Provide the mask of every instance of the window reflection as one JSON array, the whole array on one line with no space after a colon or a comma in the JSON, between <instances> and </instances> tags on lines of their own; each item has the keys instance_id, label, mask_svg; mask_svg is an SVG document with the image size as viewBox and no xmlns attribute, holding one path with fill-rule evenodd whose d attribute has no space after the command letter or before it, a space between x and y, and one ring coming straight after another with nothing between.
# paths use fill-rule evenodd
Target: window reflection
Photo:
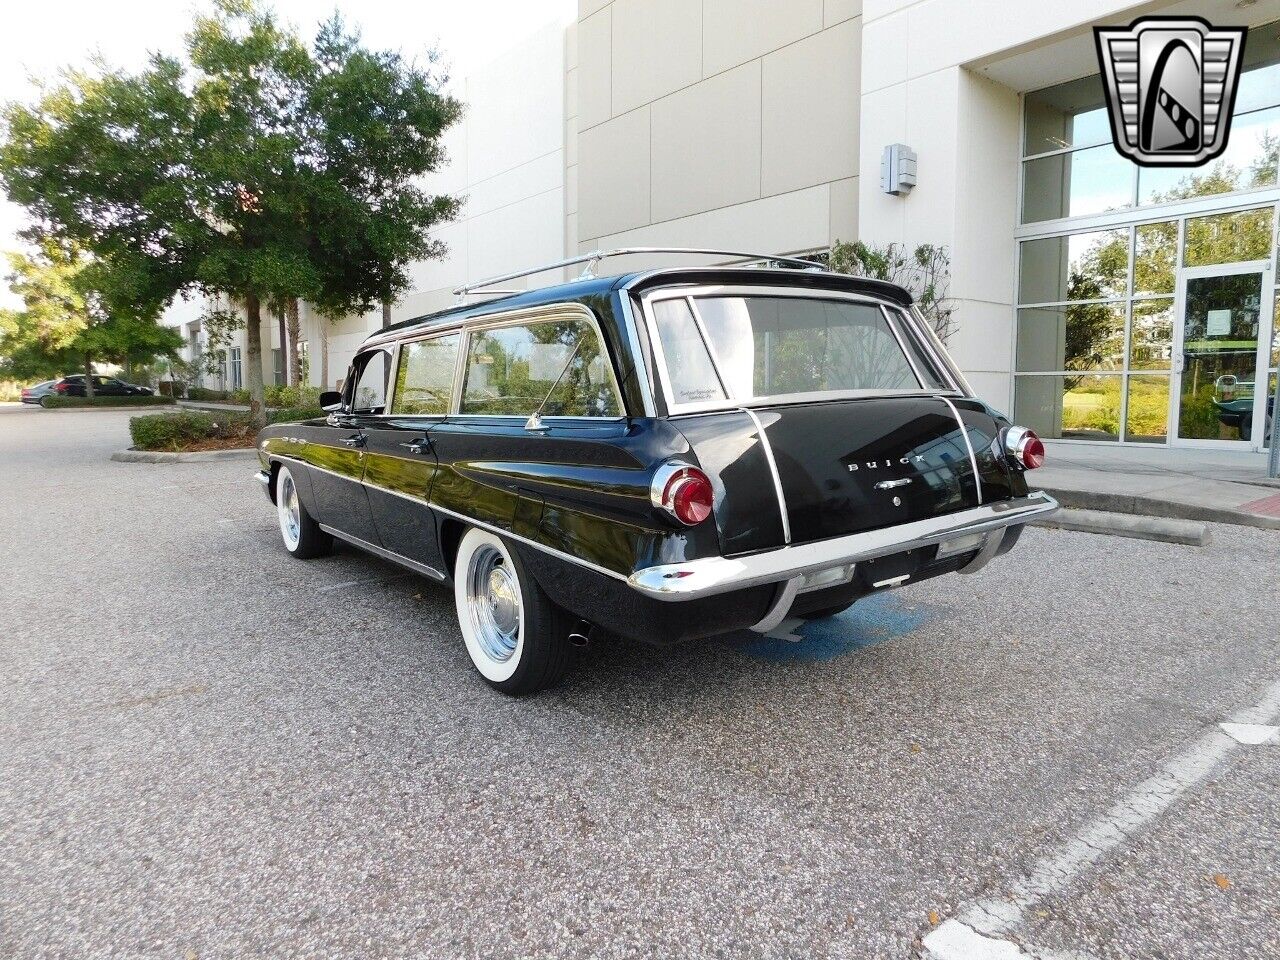
<instances>
[{"instance_id":1,"label":"window reflection","mask_svg":"<svg viewBox=\"0 0 1280 960\"><path fill-rule=\"evenodd\" d=\"M1250 29L1244 52L1244 61L1238 86L1234 108L1237 116L1262 107L1280 104L1280 28L1280 23Z\"/></svg>"},{"instance_id":2,"label":"window reflection","mask_svg":"<svg viewBox=\"0 0 1280 960\"><path fill-rule=\"evenodd\" d=\"M1136 229L1133 288L1135 295L1146 294L1173 293L1175 289L1178 234L1178 221L1166 221L1158 223L1139 225Z\"/></svg>"},{"instance_id":3,"label":"window reflection","mask_svg":"<svg viewBox=\"0 0 1280 960\"><path fill-rule=\"evenodd\" d=\"M1034 222L1071 216L1081 216L1128 208L1133 205L1133 185L1135 166L1131 161L1119 155L1111 143L1101 146L1027 161L1023 164L1024 182L1023 222Z\"/></svg>"},{"instance_id":4,"label":"window reflection","mask_svg":"<svg viewBox=\"0 0 1280 960\"><path fill-rule=\"evenodd\" d=\"M1020 252L1020 303L1040 303L1125 297L1127 288L1129 231L1125 229L1114 230L1034 240L1023 243Z\"/></svg>"},{"instance_id":5,"label":"window reflection","mask_svg":"<svg viewBox=\"0 0 1280 960\"><path fill-rule=\"evenodd\" d=\"M1079 370L1119 369L1123 366L1125 314L1124 303L1078 304L1053 307L1022 308L1018 310L1017 367L1019 371Z\"/></svg>"},{"instance_id":6,"label":"window reflection","mask_svg":"<svg viewBox=\"0 0 1280 960\"><path fill-rule=\"evenodd\" d=\"M1135 442L1162 443L1166 441L1168 430L1170 377L1143 375L1129 377L1127 386L1128 392L1125 440Z\"/></svg>"},{"instance_id":7,"label":"window reflection","mask_svg":"<svg viewBox=\"0 0 1280 960\"><path fill-rule=\"evenodd\" d=\"M1026 115L1024 157L1074 146L1087 146L1108 142L1111 136L1101 77L1094 75L1028 94L1025 99Z\"/></svg>"},{"instance_id":8,"label":"window reflection","mask_svg":"<svg viewBox=\"0 0 1280 960\"><path fill-rule=\"evenodd\" d=\"M1146 369L1165 370L1171 367L1174 303L1173 299L1135 300L1132 310L1130 359L1130 369Z\"/></svg>"},{"instance_id":9,"label":"window reflection","mask_svg":"<svg viewBox=\"0 0 1280 960\"><path fill-rule=\"evenodd\" d=\"M1118 375L1082 375L1078 376L1029 376L1015 378L1014 420L1029 427L1042 437L1053 438L1119 441L1122 377Z\"/></svg>"},{"instance_id":10,"label":"window reflection","mask_svg":"<svg viewBox=\"0 0 1280 960\"><path fill-rule=\"evenodd\" d=\"M1139 204L1144 205L1176 201L1248 189L1275 186L1280 165L1280 107L1243 115L1237 114L1233 121L1226 149L1222 155L1207 166L1189 171L1178 168L1141 168L1139 172Z\"/></svg>"},{"instance_id":11,"label":"window reflection","mask_svg":"<svg viewBox=\"0 0 1280 960\"><path fill-rule=\"evenodd\" d=\"M1185 266L1212 265L1266 259L1270 256L1271 240L1274 207L1268 207L1255 210L1194 218L1187 220L1184 259Z\"/></svg>"}]
</instances>

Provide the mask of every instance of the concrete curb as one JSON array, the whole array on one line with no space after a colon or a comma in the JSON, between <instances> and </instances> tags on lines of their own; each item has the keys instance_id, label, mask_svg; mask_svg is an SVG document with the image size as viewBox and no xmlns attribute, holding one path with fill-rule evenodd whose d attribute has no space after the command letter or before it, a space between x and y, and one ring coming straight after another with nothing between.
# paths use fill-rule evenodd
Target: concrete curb
<instances>
[{"instance_id":1,"label":"concrete curb","mask_svg":"<svg viewBox=\"0 0 1280 960\"><path fill-rule=\"evenodd\" d=\"M257 448L239 448L224 450L200 451L186 453L180 452L145 451L129 449L114 452L110 457L111 461L134 463L174 463L250 459L256 459Z\"/></svg>"},{"instance_id":2,"label":"concrete curb","mask_svg":"<svg viewBox=\"0 0 1280 960\"><path fill-rule=\"evenodd\" d=\"M1162 518L1231 524L1280 531L1280 518L1257 515L1226 508L1187 504L1147 496L1044 487L1044 491L1054 497L1065 508Z\"/></svg>"},{"instance_id":3,"label":"concrete curb","mask_svg":"<svg viewBox=\"0 0 1280 960\"><path fill-rule=\"evenodd\" d=\"M1078 509L1062 509L1048 518L1032 521L1033 525L1066 530L1140 539L1193 546L1203 546L1210 541L1210 532L1204 524L1185 520Z\"/></svg>"}]
</instances>

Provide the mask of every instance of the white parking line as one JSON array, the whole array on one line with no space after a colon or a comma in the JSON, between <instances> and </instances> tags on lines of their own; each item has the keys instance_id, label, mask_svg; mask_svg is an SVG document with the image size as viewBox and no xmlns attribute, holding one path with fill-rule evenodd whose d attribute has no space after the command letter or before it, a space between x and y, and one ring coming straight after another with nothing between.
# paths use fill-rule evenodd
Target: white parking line
<instances>
[{"instance_id":1,"label":"white parking line","mask_svg":"<svg viewBox=\"0 0 1280 960\"><path fill-rule=\"evenodd\" d=\"M1280 734L1280 727L1261 724L1237 723L1220 723L1220 728L1229 736L1242 745L1259 745L1277 738L1277 734Z\"/></svg>"},{"instance_id":2,"label":"white parking line","mask_svg":"<svg viewBox=\"0 0 1280 960\"><path fill-rule=\"evenodd\" d=\"M1155 775L1137 786L1102 816L1093 821L1051 855L1041 860L1027 877L1015 883L1005 899L981 901L969 906L924 937L925 956L937 960L1020 960L1024 958L1061 959L1065 954L1048 951L1006 937L1022 925L1027 911L1038 902L1059 891L1170 808L1186 790L1215 772L1226 758L1241 747L1266 742L1278 729L1270 724L1280 713L1280 681L1271 686L1258 703L1201 735L1184 750L1170 758Z\"/></svg>"}]
</instances>

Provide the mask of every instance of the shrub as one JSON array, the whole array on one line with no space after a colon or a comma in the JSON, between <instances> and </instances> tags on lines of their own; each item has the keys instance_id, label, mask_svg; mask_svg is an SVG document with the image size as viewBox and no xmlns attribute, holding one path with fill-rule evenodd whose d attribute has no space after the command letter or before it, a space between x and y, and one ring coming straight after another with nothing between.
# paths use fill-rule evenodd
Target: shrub
<instances>
[{"instance_id":1,"label":"shrub","mask_svg":"<svg viewBox=\"0 0 1280 960\"><path fill-rule=\"evenodd\" d=\"M136 417L131 420L130 429L135 449L146 450L180 451L210 440L225 441L215 445L221 448L238 446L251 447L255 445L257 429L243 412L215 413L204 411L182 411L178 413Z\"/></svg>"},{"instance_id":2,"label":"shrub","mask_svg":"<svg viewBox=\"0 0 1280 960\"><path fill-rule=\"evenodd\" d=\"M173 397L154 395L111 396L96 396L92 398L71 396L52 395L45 398L43 405L50 408L118 407L170 405L174 403Z\"/></svg>"},{"instance_id":3,"label":"shrub","mask_svg":"<svg viewBox=\"0 0 1280 960\"><path fill-rule=\"evenodd\" d=\"M319 389L309 386L270 386L265 389L265 402L268 407L277 408L302 408L313 407L317 405L320 393Z\"/></svg>"},{"instance_id":4,"label":"shrub","mask_svg":"<svg viewBox=\"0 0 1280 960\"><path fill-rule=\"evenodd\" d=\"M193 440L204 439L213 435L214 421L208 414L190 411L135 417L130 420L130 432L135 448L142 450L174 450Z\"/></svg>"},{"instance_id":5,"label":"shrub","mask_svg":"<svg viewBox=\"0 0 1280 960\"><path fill-rule=\"evenodd\" d=\"M190 387L187 391L187 399L198 402L226 402L228 395L226 391L215 390L199 387Z\"/></svg>"},{"instance_id":6,"label":"shrub","mask_svg":"<svg viewBox=\"0 0 1280 960\"><path fill-rule=\"evenodd\" d=\"M250 402L250 395L248 389L236 389L228 392L226 396L227 401L234 404L243 405L248 405Z\"/></svg>"},{"instance_id":7,"label":"shrub","mask_svg":"<svg viewBox=\"0 0 1280 960\"><path fill-rule=\"evenodd\" d=\"M276 409L269 412L268 419L269 423L293 422L324 417L325 413L318 407L309 406Z\"/></svg>"}]
</instances>

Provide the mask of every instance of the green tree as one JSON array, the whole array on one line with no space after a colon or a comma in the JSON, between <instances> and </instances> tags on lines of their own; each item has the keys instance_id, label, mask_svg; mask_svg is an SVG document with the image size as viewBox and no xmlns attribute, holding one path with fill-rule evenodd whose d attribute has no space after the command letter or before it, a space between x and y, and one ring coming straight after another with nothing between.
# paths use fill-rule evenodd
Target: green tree
<instances>
[{"instance_id":1,"label":"green tree","mask_svg":"<svg viewBox=\"0 0 1280 960\"><path fill-rule=\"evenodd\" d=\"M427 194L418 182L444 159L438 136L460 116L461 105L441 92L433 55L421 66L393 53L366 50L337 17L322 25L311 47L254 0L217 0L212 13L196 17L182 58L154 55L147 68L135 75L103 68L70 74L32 106L8 106L0 151L0 180L41 232L81 244L100 258L118 261L144 299L166 300L187 287L227 295L244 309L246 378L254 418L263 419L262 308L285 310L291 300L306 299L330 316L367 311L377 302L393 300L408 287L407 264L442 251L426 231L456 214L458 200Z\"/></svg>"},{"instance_id":2,"label":"green tree","mask_svg":"<svg viewBox=\"0 0 1280 960\"><path fill-rule=\"evenodd\" d=\"M86 394L93 395L92 370L94 360L128 364L149 363L159 357L172 356L182 344L178 333L157 325L154 306L129 300L135 288L130 272L93 259L74 246L64 246L46 236L31 254L7 254L12 273L8 277L11 290L23 299L23 309L0 311L0 353L5 371L19 377L48 376L79 368L86 372Z\"/></svg>"},{"instance_id":3,"label":"green tree","mask_svg":"<svg viewBox=\"0 0 1280 960\"><path fill-rule=\"evenodd\" d=\"M830 269L836 272L892 282L907 289L912 295L918 309L944 344L954 331L954 303L949 299L950 257L945 246L922 244L911 250L895 242L879 248L859 241L849 242L836 240L828 255Z\"/></svg>"}]
</instances>

